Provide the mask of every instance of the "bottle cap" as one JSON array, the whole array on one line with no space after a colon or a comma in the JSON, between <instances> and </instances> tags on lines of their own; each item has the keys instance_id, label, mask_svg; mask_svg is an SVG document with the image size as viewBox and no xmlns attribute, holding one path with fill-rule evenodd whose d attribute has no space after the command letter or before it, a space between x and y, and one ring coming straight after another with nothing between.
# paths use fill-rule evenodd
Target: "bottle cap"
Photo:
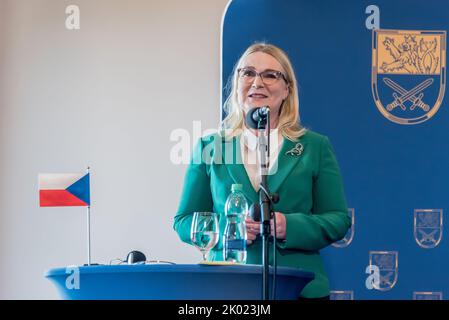
<instances>
[{"instance_id":1,"label":"bottle cap","mask_svg":"<svg viewBox=\"0 0 449 320\"><path fill-rule=\"evenodd\" d=\"M231 192L240 191L244 190L243 189L243 188L242 184L232 184L231 188Z\"/></svg>"}]
</instances>

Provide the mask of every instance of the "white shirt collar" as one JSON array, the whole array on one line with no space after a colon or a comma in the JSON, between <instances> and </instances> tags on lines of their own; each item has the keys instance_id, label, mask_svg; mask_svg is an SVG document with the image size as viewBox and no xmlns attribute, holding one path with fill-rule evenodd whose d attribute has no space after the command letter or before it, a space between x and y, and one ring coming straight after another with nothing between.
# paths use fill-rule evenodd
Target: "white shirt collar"
<instances>
[{"instance_id":1,"label":"white shirt collar","mask_svg":"<svg viewBox=\"0 0 449 320\"><path fill-rule=\"evenodd\" d=\"M249 150L253 151L257 150L258 141L258 137L250 130L247 128L245 128L242 134L242 140ZM279 137L279 133L278 128L274 129L271 129L270 134L270 145L273 145L280 140Z\"/></svg>"}]
</instances>

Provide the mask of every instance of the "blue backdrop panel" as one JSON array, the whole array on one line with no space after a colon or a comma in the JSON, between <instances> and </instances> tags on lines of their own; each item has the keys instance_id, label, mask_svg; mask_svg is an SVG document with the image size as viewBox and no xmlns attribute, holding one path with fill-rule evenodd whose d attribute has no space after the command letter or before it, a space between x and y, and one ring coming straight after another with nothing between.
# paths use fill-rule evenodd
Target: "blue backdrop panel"
<instances>
[{"instance_id":1,"label":"blue backdrop panel","mask_svg":"<svg viewBox=\"0 0 449 320\"><path fill-rule=\"evenodd\" d=\"M322 251L330 278L334 298L379 299L449 298L449 245L445 238L445 212L449 204L449 126L448 101L444 98L446 63L446 32L449 28L449 0L378 0L372 8L373 1L353 0L340 1L332 0L235 0L230 3L224 18L222 76L225 85L237 59L249 45L256 41L265 41L280 46L291 56L299 83L301 120L306 127L329 136L334 146L342 171L350 213L354 216L354 226L344 240ZM370 264L379 266L380 280L373 290L366 286L368 275L365 270ZM223 101L227 95L223 89Z\"/></svg>"}]
</instances>

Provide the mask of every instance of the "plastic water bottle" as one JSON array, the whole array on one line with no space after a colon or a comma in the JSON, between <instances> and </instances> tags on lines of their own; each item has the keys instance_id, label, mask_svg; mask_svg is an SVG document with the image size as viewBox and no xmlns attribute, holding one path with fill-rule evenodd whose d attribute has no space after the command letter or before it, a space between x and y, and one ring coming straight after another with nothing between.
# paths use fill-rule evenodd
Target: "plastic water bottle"
<instances>
[{"instance_id":1,"label":"plastic water bottle","mask_svg":"<svg viewBox=\"0 0 449 320\"><path fill-rule=\"evenodd\" d=\"M247 235L246 223L245 221L248 211L248 203L245 197L241 191L242 189L242 184L233 184L231 188L231 193L228 197L225 206L225 213L227 220L226 228L224 232L223 247L224 252L223 252L225 261L240 263L246 263L247 255L246 247Z\"/></svg>"}]
</instances>

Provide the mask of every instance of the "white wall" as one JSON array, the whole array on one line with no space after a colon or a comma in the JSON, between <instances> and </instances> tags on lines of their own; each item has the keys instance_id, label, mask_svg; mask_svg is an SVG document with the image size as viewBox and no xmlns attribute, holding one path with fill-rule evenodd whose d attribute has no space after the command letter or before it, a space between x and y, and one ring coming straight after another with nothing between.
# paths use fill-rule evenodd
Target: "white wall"
<instances>
[{"instance_id":1,"label":"white wall","mask_svg":"<svg viewBox=\"0 0 449 320\"><path fill-rule=\"evenodd\" d=\"M132 249L144 251L149 259L170 260L179 263L194 263L200 260L200 252L180 242L172 227L172 219L177 207L186 165L175 165L170 162L170 149L176 144L169 139L172 130L182 127L192 132L192 121L201 119L203 129L217 127L219 120L219 69L221 17L229 0L0 0L0 299L58 299L55 287L42 275L49 268L86 263L86 216L84 208L38 208L38 172L83 172L87 165L91 165L92 229L92 253L94 262L107 263L114 258L123 257ZM81 12L81 30L71 32L65 28L65 7L71 4L79 5Z\"/></svg>"}]
</instances>

